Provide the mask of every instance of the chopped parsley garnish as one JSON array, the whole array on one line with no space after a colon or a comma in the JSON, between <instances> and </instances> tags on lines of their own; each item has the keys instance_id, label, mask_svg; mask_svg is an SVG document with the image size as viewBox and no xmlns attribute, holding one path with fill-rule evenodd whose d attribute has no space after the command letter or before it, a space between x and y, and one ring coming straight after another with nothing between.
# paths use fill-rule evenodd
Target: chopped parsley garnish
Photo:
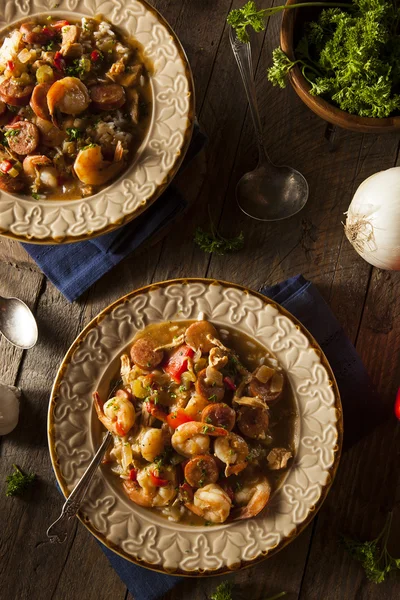
<instances>
[{"instance_id":1,"label":"chopped parsley garnish","mask_svg":"<svg viewBox=\"0 0 400 600\"><path fill-rule=\"evenodd\" d=\"M18 136L20 134L21 130L17 129L7 129L4 133L4 135L6 138Z\"/></svg>"},{"instance_id":2,"label":"chopped parsley garnish","mask_svg":"<svg viewBox=\"0 0 400 600\"><path fill-rule=\"evenodd\" d=\"M66 131L68 135L69 141L74 141L78 140L83 137L84 132L82 132L79 128L73 127L69 128L67 128Z\"/></svg>"},{"instance_id":3,"label":"chopped parsley garnish","mask_svg":"<svg viewBox=\"0 0 400 600\"><path fill-rule=\"evenodd\" d=\"M31 196L36 200L39 200L40 198L39 194L35 192L31 192Z\"/></svg>"},{"instance_id":4,"label":"chopped parsley garnish","mask_svg":"<svg viewBox=\"0 0 400 600\"><path fill-rule=\"evenodd\" d=\"M44 46L45 51L51 51L53 50L55 46L55 42L52 40L50 40L45 47Z\"/></svg>"},{"instance_id":5,"label":"chopped parsley garnish","mask_svg":"<svg viewBox=\"0 0 400 600\"><path fill-rule=\"evenodd\" d=\"M211 402L215 402L217 399L217 398L216 394L212 394L214 395L209 396L208 400Z\"/></svg>"}]
</instances>

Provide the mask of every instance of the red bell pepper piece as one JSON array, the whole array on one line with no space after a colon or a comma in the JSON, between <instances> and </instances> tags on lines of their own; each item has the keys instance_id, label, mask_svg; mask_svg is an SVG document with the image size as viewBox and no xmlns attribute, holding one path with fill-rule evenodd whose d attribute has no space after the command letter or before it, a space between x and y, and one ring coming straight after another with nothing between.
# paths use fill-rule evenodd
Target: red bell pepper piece
<instances>
[{"instance_id":1,"label":"red bell pepper piece","mask_svg":"<svg viewBox=\"0 0 400 600\"><path fill-rule=\"evenodd\" d=\"M8 60L7 63L7 68L12 71L15 69L15 65L13 61L12 60Z\"/></svg>"},{"instance_id":2,"label":"red bell pepper piece","mask_svg":"<svg viewBox=\"0 0 400 600\"><path fill-rule=\"evenodd\" d=\"M182 345L172 354L164 368L164 371L170 375L170 376L175 382L180 383L181 381L181 375L187 370L188 358L193 357L194 353L193 349L186 345Z\"/></svg>"},{"instance_id":3,"label":"red bell pepper piece","mask_svg":"<svg viewBox=\"0 0 400 600\"><path fill-rule=\"evenodd\" d=\"M158 487L164 487L168 485L169 481L166 479L160 477L154 473L155 472L150 471L150 478L153 484L154 485Z\"/></svg>"},{"instance_id":4,"label":"red bell pepper piece","mask_svg":"<svg viewBox=\"0 0 400 600\"><path fill-rule=\"evenodd\" d=\"M235 391L237 387L233 381L229 376L225 376L223 380L225 384L231 391Z\"/></svg>"},{"instance_id":5,"label":"red bell pepper piece","mask_svg":"<svg viewBox=\"0 0 400 600\"><path fill-rule=\"evenodd\" d=\"M184 409L180 408L175 411L167 415L166 420L167 424L172 428L175 429L181 425L185 423L195 420L187 414Z\"/></svg>"},{"instance_id":6,"label":"red bell pepper piece","mask_svg":"<svg viewBox=\"0 0 400 600\"><path fill-rule=\"evenodd\" d=\"M49 37L49 38L53 38L56 34L56 32L48 27L47 26L43 26L42 31L42 33Z\"/></svg>"},{"instance_id":7,"label":"red bell pepper piece","mask_svg":"<svg viewBox=\"0 0 400 600\"><path fill-rule=\"evenodd\" d=\"M122 425L117 421L115 425L115 429L116 431L118 436L123 437L128 433Z\"/></svg>"},{"instance_id":8,"label":"red bell pepper piece","mask_svg":"<svg viewBox=\"0 0 400 600\"><path fill-rule=\"evenodd\" d=\"M132 481L137 481L137 470L133 468L131 468L129 474L129 479Z\"/></svg>"},{"instance_id":9,"label":"red bell pepper piece","mask_svg":"<svg viewBox=\"0 0 400 600\"><path fill-rule=\"evenodd\" d=\"M62 52L57 51L55 54L53 61L55 66L57 70L62 71L64 70L65 66L65 62L62 54L60 53Z\"/></svg>"},{"instance_id":10,"label":"red bell pepper piece","mask_svg":"<svg viewBox=\"0 0 400 600\"><path fill-rule=\"evenodd\" d=\"M94 62L98 61L101 57L101 53L97 50L93 50L90 55L91 60Z\"/></svg>"},{"instance_id":11,"label":"red bell pepper piece","mask_svg":"<svg viewBox=\"0 0 400 600\"><path fill-rule=\"evenodd\" d=\"M0 166L0 171L3 173L8 173L13 166L11 162L9 160L5 159L1 161Z\"/></svg>"},{"instance_id":12,"label":"red bell pepper piece","mask_svg":"<svg viewBox=\"0 0 400 600\"><path fill-rule=\"evenodd\" d=\"M395 407L395 414L398 420L400 420L400 388L399 388L396 396Z\"/></svg>"},{"instance_id":13,"label":"red bell pepper piece","mask_svg":"<svg viewBox=\"0 0 400 600\"><path fill-rule=\"evenodd\" d=\"M55 29L61 30L63 26L68 26L71 24L66 20L60 20L56 22L51 24L51 26Z\"/></svg>"},{"instance_id":14,"label":"red bell pepper piece","mask_svg":"<svg viewBox=\"0 0 400 600\"><path fill-rule=\"evenodd\" d=\"M183 502L187 503L188 502L193 502L193 497L194 495L193 488L186 482L179 486L179 496Z\"/></svg>"}]
</instances>

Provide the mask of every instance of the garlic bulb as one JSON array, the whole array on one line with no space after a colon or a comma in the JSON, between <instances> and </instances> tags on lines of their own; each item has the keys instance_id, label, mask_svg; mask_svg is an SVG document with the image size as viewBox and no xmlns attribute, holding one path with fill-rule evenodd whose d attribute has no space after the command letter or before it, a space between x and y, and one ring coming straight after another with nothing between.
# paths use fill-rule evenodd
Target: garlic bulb
<instances>
[{"instance_id":1,"label":"garlic bulb","mask_svg":"<svg viewBox=\"0 0 400 600\"><path fill-rule=\"evenodd\" d=\"M366 179L357 189L348 210L345 226L345 234L356 251L369 263L382 269L391 270L400 270L400 167L394 167L375 174Z\"/></svg>"},{"instance_id":2,"label":"garlic bulb","mask_svg":"<svg viewBox=\"0 0 400 600\"><path fill-rule=\"evenodd\" d=\"M17 388L0 383L0 435L5 435L11 432L17 426L19 415L19 402L20 392Z\"/></svg>"}]
</instances>

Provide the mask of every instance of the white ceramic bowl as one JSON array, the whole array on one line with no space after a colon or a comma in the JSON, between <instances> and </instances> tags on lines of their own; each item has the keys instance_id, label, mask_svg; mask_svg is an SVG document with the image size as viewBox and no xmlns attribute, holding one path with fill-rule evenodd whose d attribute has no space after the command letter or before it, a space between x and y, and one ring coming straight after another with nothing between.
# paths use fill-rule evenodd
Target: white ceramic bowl
<instances>
[{"instance_id":1,"label":"white ceramic bowl","mask_svg":"<svg viewBox=\"0 0 400 600\"><path fill-rule=\"evenodd\" d=\"M294 396L299 416L295 442L296 456L282 485L275 493L264 511L254 519L209 527L193 527L170 522L132 503L123 492L117 477L100 469L83 504L80 517L85 526L102 542L128 560L159 571L184 575L217 574L244 567L272 555L296 537L310 521L325 498L338 466L342 441L342 410L336 382L324 355L310 334L283 308L261 295L234 284L204 279L188 279L168 281L137 290L115 302L96 317L80 334L66 354L55 381L50 402L48 419L49 445L54 471L65 496L69 494L87 467L101 441L101 427L92 405L92 393L97 389L105 395L111 379L118 367L120 354L125 350L138 330L151 323L173 320L196 319L200 310L217 326L229 326L250 335L272 351L286 371Z\"/></svg>"},{"instance_id":2,"label":"white ceramic bowl","mask_svg":"<svg viewBox=\"0 0 400 600\"><path fill-rule=\"evenodd\" d=\"M151 76L153 99L152 117L148 133L133 163L118 180L100 192L88 198L75 200L37 200L0 191L0 235L26 242L47 244L68 243L88 239L111 231L138 216L156 200L175 175L183 159L190 142L194 120L194 90L191 72L187 59L180 43L173 31L160 14L143 0L58 0L56 10L54 0L38 0L34 2L9 0L3 0L0 9L0 35L15 23L35 15L49 14L63 18L78 18L102 14L116 27L136 38L143 45L145 56L154 64L154 72Z\"/></svg>"}]
</instances>

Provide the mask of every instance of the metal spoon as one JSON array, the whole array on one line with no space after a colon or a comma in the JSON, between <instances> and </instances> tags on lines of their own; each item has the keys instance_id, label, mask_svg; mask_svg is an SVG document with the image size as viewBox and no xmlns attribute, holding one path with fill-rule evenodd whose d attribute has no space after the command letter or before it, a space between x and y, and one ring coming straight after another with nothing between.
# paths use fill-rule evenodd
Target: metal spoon
<instances>
[{"instance_id":1,"label":"metal spoon","mask_svg":"<svg viewBox=\"0 0 400 600\"><path fill-rule=\"evenodd\" d=\"M38 336L38 328L34 317L31 311L23 301L17 298L8 298L0 296L0 331L7 340L14 345L21 348L26 349L32 348L36 344Z\"/></svg>"},{"instance_id":2,"label":"metal spoon","mask_svg":"<svg viewBox=\"0 0 400 600\"><path fill-rule=\"evenodd\" d=\"M281 220L292 216L301 210L307 202L309 189L308 184L303 175L293 168L286 166L276 166L270 160L264 146L261 123L258 107L253 73L250 43L243 43L237 38L233 28L229 28L229 35L231 46L240 71L248 100L256 136L259 153L259 161L256 169L244 175L237 184L236 191L236 199L241 210L247 215L255 219L263 221L270 221Z\"/></svg>"},{"instance_id":3,"label":"metal spoon","mask_svg":"<svg viewBox=\"0 0 400 600\"><path fill-rule=\"evenodd\" d=\"M64 543L68 536L68 523L77 513L84 499L94 475L102 459L112 440L112 435L108 431L101 445L81 478L73 490L64 504L60 515L58 519L50 525L46 533L51 543Z\"/></svg>"}]
</instances>

